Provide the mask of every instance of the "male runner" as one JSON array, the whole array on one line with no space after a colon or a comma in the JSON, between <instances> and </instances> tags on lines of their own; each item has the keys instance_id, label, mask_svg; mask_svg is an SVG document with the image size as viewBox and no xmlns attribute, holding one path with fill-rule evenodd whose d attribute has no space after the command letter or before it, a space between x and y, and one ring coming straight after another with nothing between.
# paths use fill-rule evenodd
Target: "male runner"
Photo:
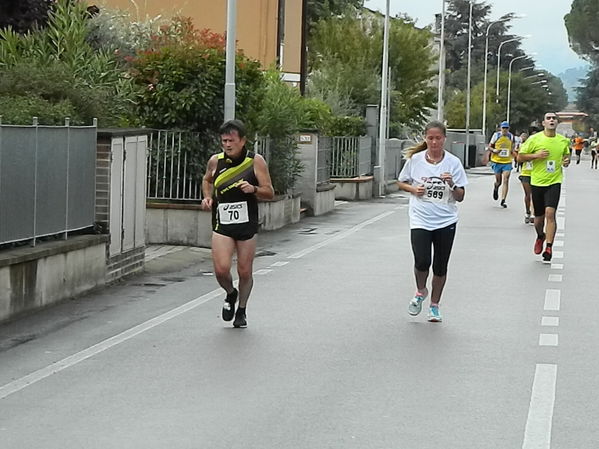
<instances>
[{"instance_id":1,"label":"male runner","mask_svg":"<svg viewBox=\"0 0 599 449\"><path fill-rule=\"evenodd\" d=\"M579 135L576 135L574 139L574 145L573 145L577 158L577 164L580 164L581 156L582 151L583 151L585 139Z\"/></svg>"},{"instance_id":2,"label":"male runner","mask_svg":"<svg viewBox=\"0 0 599 449\"><path fill-rule=\"evenodd\" d=\"M525 215L524 222L526 224L534 224L534 218L531 214L531 187L530 182L531 178L532 162L530 161L523 164L517 162L518 165L521 166L521 173L519 177L523 188L524 194ZM524 144L528 138L528 133L522 133L520 137L520 142L519 146L516 151L516 154L518 154L520 149Z\"/></svg>"},{"instance_id":3,"label":"male runner","mask_svg":"<svg viewBox=\"0 0 599 449\"><path fill-rule=\"evenodd\" d=\"M534 223L537 234L537 238L534 245L534 254L542 254L543 261L551 261L552 255L552 247L557 227L555 214L558 207L563 177L563 167L567 167L570 163L569 146L569 140L565 137L556 133L558 118L554 112L549 112L544 115L543 125L545 130L529 137L520 150L518 160L524 163L529 161L533 162L531 173L531 184L532 200L535 214ZM543 241L546 241L546 246L543 252Z\"/></svg>"},{"instance_id":4,"label":"male runner","mask_svg":"<svg viewBox=\"0 0 599 449\"><path fill-rule=\"evenodd\" d=\"M273 199L274 193L267 165L263 157L245 149L246 133L244 124L238 120L231 120L223 124L219 130L223 152L212 156L209 160L202 184L203 197L202 206L203 210L212 210L213 221L212 253L215 275L220 286L225 290L227 295L222 310L223 321L230 321L235 317L233 326L237 328L247 328L246 306L253 284L253 263L256 247L256 235L258 231L258 199ZM237 253L237 269L239 280L239 290L234 288L231 273L232 259L235 252ZM236 312L234 307L239 298L239 305Z\"/></svg>"},{"instance_id":5,"label":"male runner","mask_svg":"<svg viewBox=\"0 0 599 449\"><path fill-rule=\"evenodd\" d=\"M509 178L511 173L512 167L513 152L515 144L515 138L509 131L510 124L505 121L501 123L501 131L495 132L488 146L490 153L491 166L495 175L495 179L493 191L493 199L496 200L499 198L498 189L502 184L501 207L507 208L506 199L509 187Z\"/></svg>"}]
</instances>

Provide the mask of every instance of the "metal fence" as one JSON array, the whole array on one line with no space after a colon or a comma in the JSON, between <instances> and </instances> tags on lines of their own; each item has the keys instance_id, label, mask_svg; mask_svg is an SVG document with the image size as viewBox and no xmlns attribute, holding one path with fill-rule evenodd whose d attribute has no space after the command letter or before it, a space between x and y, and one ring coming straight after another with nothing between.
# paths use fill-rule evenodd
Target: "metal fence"
<instances>
[{"instance_id":1,"label":"metal fence","mask_svg":"<svg viewBox=\"0 0 599 449\"><path fill-rule=\"evenodd\" d=\"M331 137L331 170L330 174L332 178L350 178L365 175L371 173L372 169L372 155L373 139L370 137Z\"/></svg>"},{"instance_id":2,"label":"metal fence","mask_svg":"<svg viewBox=\"0 0 599 449\"><path fill-rule=\"evenodd\" d=\"M69 126L68 119L63 127L38 126L36 119L32 126L0 125L0 244L28 241L34 246L37 238L63 234L66 239L67 233L93 227L95 218L95 184L97 129L95 121L93 126Z\"/></svg>"},{"instance_id":3,"label":"metal fence","mask_svg":"<svg viewBox=\"0 0 599 449\"><path fill-rule=\"evenodd\" d=\"M158 200L201 200L202 196L201 185L207 162L211 154L217 152L219 147L218 140L207 137L203 134L196 132L159 130L150 136L147 158L147 198Z\"/></svg>"},{"instance_id":4,"label":"metal fence","mask_svg":"<svg viewBox=\"0 0 599 449\"><path fill-rule=\"evenodd\" d=\"M202 197L202 179L210 156L221 151L220 143L216 135L212 137L198 132L159 130L150 136L147 158L147 199L154 200L183 201L200 201ZM267 162L270 158L271 144L270 138L258 137L254 143L254 151L264 157Z\"/></svg>"}]
</instances>

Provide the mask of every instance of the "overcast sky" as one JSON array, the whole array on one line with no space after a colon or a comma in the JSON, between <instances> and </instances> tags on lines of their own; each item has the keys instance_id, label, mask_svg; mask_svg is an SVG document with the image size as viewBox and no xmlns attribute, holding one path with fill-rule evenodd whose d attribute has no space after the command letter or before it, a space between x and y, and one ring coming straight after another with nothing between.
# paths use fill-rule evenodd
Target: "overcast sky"
<instances>
[{"instance_id":1,"label":"overcast sky","mask_svg":"<svg viewBox=\"0 0 599 449\"><path fill-rule=\"evenodd\" d=\"M532 37L523 40L522 47L528 53L538 53L534 58L539 66L545 68L556 76L570 68L576 68L587 64L581 59L569 47L566 29L563 18L570 10L572 0L488 0L484 2L492 6L491 18L496 19L510 12L527 15L526 17L513 20L510 32L516 35L532 35ZM442 0L390 0L390 14L405 13L417 21L417 26L423 27L434 22L434 15L442 11ZM377 9L384 13L386 0L365 0L365 6L371 9ZM477 0L481 4L483 0Z\"/></svg>"}]
</instances>

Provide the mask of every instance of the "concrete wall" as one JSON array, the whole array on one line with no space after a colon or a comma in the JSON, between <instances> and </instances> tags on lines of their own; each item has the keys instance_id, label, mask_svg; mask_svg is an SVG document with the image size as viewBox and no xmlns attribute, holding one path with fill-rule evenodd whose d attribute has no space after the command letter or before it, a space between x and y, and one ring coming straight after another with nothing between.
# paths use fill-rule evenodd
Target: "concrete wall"
<instances>
[{"instance_id":1,"label":"concrete wall","mask_svg":"<svg viewBox=\"0 0 599 449\"><path fill-rule=\"evenodd\" d=\"M72 237L66 241L44 242L35 247L24 247L1 251L0 256L0 321L6 320L28 311L34 310L76 296L106 284L106 245L109 237L105 235L85 235Z\"/></svg>"},{"instance_id":2,"label":"concrete wall","mask_svg":"<svg viewBox=\"0 0 599 449\"><path fill-rule=\"evenodd\" d=\"M315 195L313 208L312 213L315 216L319 216L334 210L335 206L335 190L336 186L333 184L327 184L318 187Z\"/></svg>"},{"instance_id":3,"label":"concrete wall","mask_svg":"<svg viewBox=\"0 0 599 449\"><path fill-rule=\"evenodd\" d=\"M280 198L273 201L268 201L260 202L258 214L259 215L260 229L265 230L276 230L290 224L299 222L300 218L300 208L301 200L299 196L291 198Z\"/></svg>"},{"instance_id":4,"label":"concrete wall","mask_svg":"<svg viewBox=\"0 0 599 449\"><path fill-rule=\"evenodd\" d=\"M326 183L318 184L318 149L319 135L313 132L302 132L299 134L298 147L299 158L303 166L302 172L298 178L296 184L296 188L301 194L302 203L308 210L308 214L316 216L331 212L334 208L334 194L331 190L335 188L334 184Z\"/></svg>"},{"instance_id":5,"label":"concrete wall","mask_svg":"<svg viewBox=\"0 0 599 449\"><path fill-rule=\"evenodd\" d=\"M374 176L360 176L362 177L350 178L336 178L331 181L336 186L335 191L335 199L351 201L368 200L373 198L373 192Z\"/></svg>"},{"instance_id":6,"label":"concrete wall","mask_svg":"<svg viewBox=\"0 0 599 449\"><path fill-rule=\"evenodd\" d=\"M211 213L201 210L199 205L182 205L170 204L148 203L146 211L146 242L149 244L169 244L204 247L211 247L211 242L212 229L211 222Z\"/></svg>"},{"instance_id":7,"label":"concrete wall","mask_svg":"<svg viewBox=\"0 0 599 449\"><path fill-rule=\"evenodd\" d=\"M195 246L211 248L212 225L211 220L211 213L201 210L199 205L171 204L160 203L148 203L146 211L146 243L151 244L169 244ZM259 201L258 217L260 224L260 230L274 230L299 221L300 217L300 196L293 198L281 197L272 201Z\"/></svg>"}]
</instances>

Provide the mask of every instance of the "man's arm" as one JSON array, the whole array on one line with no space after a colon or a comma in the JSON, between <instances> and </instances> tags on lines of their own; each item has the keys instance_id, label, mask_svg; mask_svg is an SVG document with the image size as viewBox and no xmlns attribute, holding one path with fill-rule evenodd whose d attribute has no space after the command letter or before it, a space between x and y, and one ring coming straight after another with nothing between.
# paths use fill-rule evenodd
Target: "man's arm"
<instances>
[{"instance_id":1,"label":"man's arm","mask_svg":"<svg viewBox=\"0 0 599 449\"><path fill-rule=\"evenodd\" d=\"M218 155L213 155L209 160L207 164L206 171L202 179L202 189L203 197L201 205L202 209L207 210L211 210L213 202L213 190L214 176L217 164Z\"/></svg>"},{"instance_id":2,"label":"man's arm","mask_svg":"<svg viewBox=\"0 0 599 449\"><path fill-rule=\"evenodd\" d=\"M271 179L265 159L260 155L256 154L254 158L254 170L256 177L258 181L258 186L254 186L254 192L257 198L267 200L274 198L274 190Z\"/></svg>"}]
</instances>

